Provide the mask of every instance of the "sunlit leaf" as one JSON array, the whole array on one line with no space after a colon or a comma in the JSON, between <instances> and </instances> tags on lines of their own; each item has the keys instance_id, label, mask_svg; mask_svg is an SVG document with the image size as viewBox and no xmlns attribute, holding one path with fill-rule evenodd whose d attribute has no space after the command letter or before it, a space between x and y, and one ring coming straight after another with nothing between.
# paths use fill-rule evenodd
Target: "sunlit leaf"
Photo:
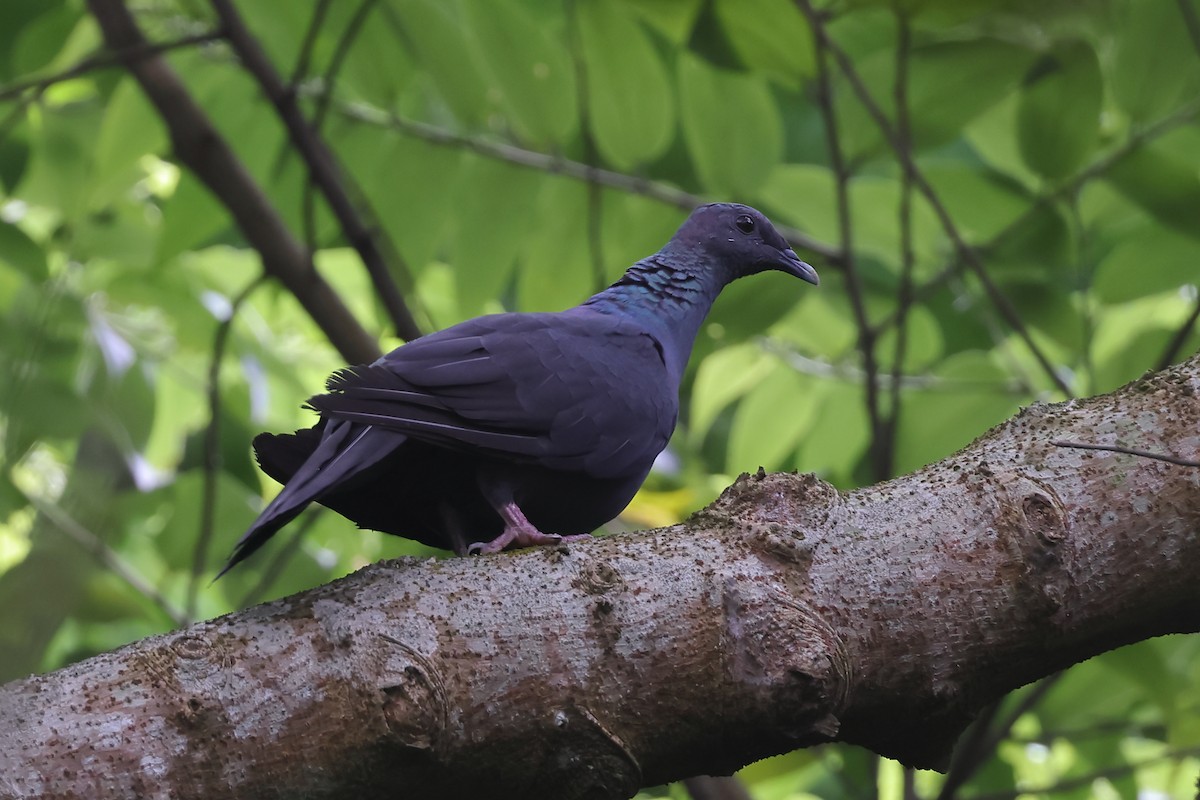
<instances>
[{"instance_id":1,"label":"sunlit leaf","mask_svg":"<svg viewBox=\"0 0 1200 800\"><path fill-rule=\"evenodd\" d=\"M783 157L783 135L780 116L764 81L753 76L744 76L716 69L695 57L683 53L679 60L680 97L685 140L697 172L709 191L725 199L733 200L751 195L766 179L770 171Z\"/></svg>"},{"instance_id":2,"label":"sunlit leaf","mask_svg":"<svg viewBox=\"0 0 1200 800\"><path fill-rule=\"evenodd\" d=\"M1071 174L1084 163L1094 147L1098 133L1102 94L1100 67L1095 51L1086 42L1074 41L1063 45L1039 59L1026 77L1018 110L1018 135L1022 156L1031 168L1049 180L1057 180Z\"/></svg>"},{"instance_id":3,"label":"sunlit leaf","mask_svg":"<svg viewBox=\"0 0 1200 800\"><path fill-rule=\"evenodd\" d=\"M523 5L507 0L462 0L465 19L482 59L500 94L500 101L520 137L542 146L561 144L576 128L578 119L575 88L570 59L562 44L562 38L547 29L546 20L537 20Z\"/></svg>"},{"instance_id":4,"label":"sunlit leaf","mask_svg":"<svg viewBox=\"0 0 1200 800\"><path fill-rule=\"evenodd\" d=\"M630 13L622 5L603 0L584 0L577 5L579 32L587 65L589 119L600 153L618 169L628 170L655 159L665 151L674 134L675 106L671 87L664 65L647 37Z\"/></svg>"}]
</instances>

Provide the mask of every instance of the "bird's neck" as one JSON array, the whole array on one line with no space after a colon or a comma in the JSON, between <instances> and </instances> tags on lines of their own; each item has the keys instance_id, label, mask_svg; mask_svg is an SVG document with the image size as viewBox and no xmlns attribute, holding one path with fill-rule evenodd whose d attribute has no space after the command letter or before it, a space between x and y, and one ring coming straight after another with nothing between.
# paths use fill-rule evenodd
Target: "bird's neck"
<instances>
[{"instance_id":1,"label":"bird's neck","mask_svg":"<svg viewBox=\"0 0 1200 800\"><path fill-rule=\"evenodd\" d=\"M700 326L726 282L715 270L696 270L674 262L668 255L660 253L637 262L613 285L589 299L585 305L596 311L627 316L641 325L664 346L664 356L676 378L682 374Z\"/></svg>"}]
</instances>

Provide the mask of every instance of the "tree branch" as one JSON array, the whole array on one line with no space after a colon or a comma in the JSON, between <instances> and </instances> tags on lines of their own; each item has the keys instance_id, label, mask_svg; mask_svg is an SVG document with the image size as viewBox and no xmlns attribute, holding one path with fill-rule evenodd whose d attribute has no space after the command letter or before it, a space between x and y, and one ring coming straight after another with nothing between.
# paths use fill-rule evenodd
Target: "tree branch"
<instances>
[{"instance_id":1,"label":"tree branch","mask_svg":"<svg viewBox=\"0 0 1200 800\"><path fill-rule=\"evenodd\" d=\"M710 200L661 182L596 167L561 157L527 149L481 137L461 134L420 121L408 119L363 103L335 102L335 109L351 120L389 128L433 144L461 148L489 158L550 174L558 175L643 196L688 211ZM813 238L794 228L776 224L777 229L794 246L820 255L833 265L841 265L843 254L839 249Z\"/></svg>"},{"instance_id":2,"label":"tree branch","mask_svg":"<svg viewBox=\"0 0 1200 800\"><path fill-rule=\"evenodd\" d=\"M675 527L485 558L383 562L311 591L141 642L0 690L0 795L92 797L98 784L112 795L249 798L272 795L391 797L398 787L420 797L616 798L687 774L727 772L766 755L833 740L856 743L914 766L944 767L951 744L976 713L1008 691L1113 647L1161 634L1200 630L1200 606L1193 566L1200 558L1200 472L1055 447L1054 442L1089 435L1101 425L1128 432L1144 447L1200 455L1200 361L1200 356L1106 396L1028 408L957 454L908 476L844 495L808 475L743 476L710 507Z\"/></svg>"},{"instance_id":3,"label":"tree branch","mask_svg":"<svg viewBox=\"0 0 1200 800\"><path fill-rule=\"evenodd\" d=\"M131 62L128 67L162 117L170 133L174 153L226 206L242 233L262 258L264 271L281 281L293 294L348 362L361 363L373 360L380 353L376 340L360 325L328 283L317 272L310 255L292 235L264 192L191 96L184 84L161 56L154 55ZM89 9L98 21L108 48L118 51L145 45L145 40L123 0L88 0Z\"/></svg>"},{"instance_id":4,"label":"tree branch","mask_svg":"<svg viewBox=\"0 0 1200 800\"><path fill-rule=\"evenodd\" d=\"M849 57L831 37L820 15L813 9L810 0L796 0L797 4L808 20L814 34L838 64L864 107L897 157L900 165L929 204L963 264L967 265L979 281L992 304L1012 329L1021 339L1054 385L1067 397L1073 396L1073 392L1031 337L1015 308L991 278L974 248L966 242L950 214L917 165L911 153L905 148L879 104L875 101Z\"/></svg>"},{"instance_id":5,"label":"tree branch","mask_svg":"<svg viewBox=\"0 0 1200 800\"><path fill-rule=\"evenodd\" d=\"M293 88L286 84L254 36L247 28L230 0L209 0L228 33L228 40L244 66L256 80L284 123L290 138L308 168L310 179L319 187L340 225L347 242L357 251L385 308L398 335L405 339L418 338L421 333L394 280L372 232L362 221L346 190L332 153L318 134L315 126L311 126L300 111Z\"/></svg>"},{"instance_id":6,"label":"tree branch","mask_svg":"<svg viewBox=\"0 0 1200 800\"><path fill-rule=\"evenodd\" d=\"M0 101L11 99L31 90L40 93L55 84L76 78L96 70L117 66L126 66L138 60L162 54L169 51L220 40L224 35L224 31L216 30L158 43L143 41L125 48L113 49L87 57L67 69L48 75L20 80L0 87Z\"/></svg>"},{"instance_id":7,"label":"tree branch","mask_svg":"<svg viewBox=\"0 0 1200 800\"><path fill-rule=\"evenodd\" d=\"M857 331L857 345L863 361L866 408L870 427L870 456L872 465L878 469L883 445L884 425L880 404L879 373L875 351L875 338L866 308L865 291L858 269L854 251L853 218L850 210L849 185L851 174L843 156L831 81L827 65L828 55L824 39L814 35L817 71L816 80L816 99L822 118L830 166L835 179L835 195L839 235L839 247L843 254L844 276ZM876 474L876 480L885 476Z\"/></svg>"}]
</instances>

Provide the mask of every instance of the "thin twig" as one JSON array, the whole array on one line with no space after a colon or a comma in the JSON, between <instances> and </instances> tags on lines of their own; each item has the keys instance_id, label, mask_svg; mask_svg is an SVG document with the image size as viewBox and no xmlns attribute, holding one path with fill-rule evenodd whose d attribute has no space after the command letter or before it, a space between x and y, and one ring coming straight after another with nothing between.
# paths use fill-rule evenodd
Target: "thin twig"
<instances>
[{"instance_id":1,"label":"thin twig","mask_svg":"<svg viewBox=\"0 0 1200 800\"><path fill-rule=\"evenodd\" d=\"M945 206L918 166L912 154L902 146L893 127L854 66L848 54L838 46L829 33L822 18L813 8L810 0L796 0L797 4L808 20L816 38L835 60L867 111L895 154L903 170L909 173L914 184L936 214L943 229L962 261L978 279L992 304L1012 329L1022 340L1053 384L1069 398L1074 393L1033 339L1015 308L991 278L974 248L966 242Z\"/></svg>"},{"instance_id":2,"label":"thin twig","mask_svg":"<svg viewBox=\"0 0 1200 800\"><path fill-rule=\"evenodd\" d=\"M230 332L238 312L251 293L262 284L264 277L260 275L249 283L231 302L228 317L220 320L215 333L207 380L207 398L209 413L209 422L203 438L203 475L200 526L193 553L192 568L186 595L185 612L189 620L194 619L201 577L207 569L207 556L214 531L217 500L217 474L220 468L220 369L227 347Z\"/></svg>"},{"instance_id":3,"label":"thin twig","mask_svg":"<svg viewBox=\"0 0 1200 800\"><path fill-rule=\"evenodd\" d=\"M1038 787L1024 786L1008 791L988 793L973 795L970 800L1013 800L1025 796L1056 796L1078 789L1091 786L1096 780L1118 778L1126 776L1144 768L1165 762L1200 755L1200 746L1192 746L1167 750L1158 756L1148 758L1115 766L1098 769L1084 774L1062 779L1056 783Z\"/></svg>"},{"instance_id":4,"label":"thin twig","mask_svg":"<svg viewBox=\"0 0 1200 800\"><path fill-rule=\"evenodd\" d=\"M875 341L866 308L865 291L858 271L853 245L853 218L850 210L849 193L850 173L841 148L835 102L827 63L828 53L824 40L814 36L817 69L816 84L816 99L822 118L830 166L835 178L835 195L839 232L839 246L843 254L843 269L850 302L858 332L857 344L864 365L866 405L870 424L872 462L879 480L887 477L878 474L880 465L878 459L882 445L883 424L880 407L878 367L875 354Z\"/></svg>"},{"instance_id":5,"label":"thin twig","mask_svg":"<svg viewBox=\"0 0 1200 800\"><path fill-rule=\"evenodd\" d=\"M118 66L124 66L138 60L158 55L173 50L221 40L225 34L222 29L181 37L177 39L158 43L146 41L123 48L106 50L92 55L61 71L41 77L21 79L0 88L0 102L33 90L40 93L55 84L76 78L93 71Z\"/></svg>"},{"instance_id":6,"label":"thin twig","mask_svg":"<svg viewBox=\"0 0 1200 800\"><path fill-rule=\"evenodd\" d=\"M1200 97L1151 124L1141 128L1120 144L1081 169L1052 190L1033 198L1029 206L987 242L979 246L979 250L986 252L996 249L1028 223L1045 212L1046 207L1078 192L1087 181L1101 177L1115 164L1140 147L1177 128L1193 121L1200 113ZM923 301L962 271L963 254L956 251L947 266L917 287L915 301ZM897 318L894 313L881 318L876 326L877 332L896 324Z\"/></svg>"},{"instance_id":7,"label":"thin twig","mask_svg":"<svg viewBox=\"0 0 1200 800\"><path fill-rule=\"evenodd\" d=\"M322 24L331 4L331 0L319 0L315 8L301 44L295 65L288 83L290 91L294 94L296 88L304 79L307 74L312 53L319 35Z\"/></svg>"},{"instance_id":8,"label":"thin twig","mask_svg":"<svg viewBox=\"0 0 1200 800\"><path fill-rule=\"evenodd\" d=\"M957 753L952 767L938 795L937 800L951 800L956 796L957 790L969 780L986 762L994 756L1000 744L1007 736L1020 717L1035 708L1052 688L1059 682L1065 673L1059 672L1040 681L1020 697L1012 709L995 725L991 724L998 716L1002 706L1000 702L993 703L972 728L968 738Z\"/></svg>"},{"instance_id":9,"label":"thin twig","mask_svg":"<svg viewBox=\"0 0 1200 800\"><path fill-rule=\"evenodd\" d=\"M63 533L97 561L160 610L177 628L189 624L190 620L183 610L179 609L131 566L114 550L93 532L74 519L63 509L57 505L33 496L18 488L27 501L49 520Z\"/></svg>"},{"instance_id":10,"label":"thin twig","mask_svg":"<svg viewBox=\"0 0 1200 800\"><path fill-rule=\"evenodd\" d=\"M907 348L907 317L913 303L913 272L915 260L913 245L912 216L912 181L907 172L902 172L898 210L898 224L900 236L901 271L896 313L897 323L891 375L892 379L887 413L879 433L879 446L877 450L877 479L882 480L891 476L894 463L897 429L902 399L900 377ZM906 13L897 1L893 7L897 20L897 38L896 71L893 88L897 119L897 132L899 143L906 149L911 148L911 129L909 116L907 83L909 57L911 50L911 27Z\"/></svg>"},{"instance_id":11,"label":"thin twig","mask_svg":"<svg viewBox=\"0 0 1200 800\"><path fill-rule=\"evenodd\" d=\"M334 109L353 121L389 128L436 145L458 148L518 166L612 188L642 196L688 211L711 200L661 182L596 167L561 157L527 149L481 137L458 133L423 122L409 119L361 102L353 103L334 101ZM842 254L840 250L789 226L775 225L777 229L794 247L818 254L835 266L841 264Z\"/></svg>"},{"instance_id":12,"label":"thin twig","mask_svg":"<svg viewBox=\"0 0 1200 800\"><path fill-rule=\"evenodd\" d=\"M359 254L398 335L407 339L416 338L421 332L392 277L385 260L368 226L364 223L350 198L333 156L314 126L309 125L297 105L295 91L284 82L257 40L247 28L230 0L209 0L228 32L228 40L247 70L255 79L274 106L287 129L291 140L307 165L311 180L319 186L341 227L346 240Z\"/></svg>"},{"instance_id":13,"label":"thin twig","mask_svg":"<svg viewBox=\"0 0 1200 800\"><path fill-rule=\"evenodd\" d=\"M1200 467L1200 461L1188 459L1168 454L1162 454L1135 448L1128 448L1122 446L1072 442L1061 440L1051 441L1051 445L1059 447L1112 452L1146 458L1186 467Z\"/></svg>"}]
</instances>

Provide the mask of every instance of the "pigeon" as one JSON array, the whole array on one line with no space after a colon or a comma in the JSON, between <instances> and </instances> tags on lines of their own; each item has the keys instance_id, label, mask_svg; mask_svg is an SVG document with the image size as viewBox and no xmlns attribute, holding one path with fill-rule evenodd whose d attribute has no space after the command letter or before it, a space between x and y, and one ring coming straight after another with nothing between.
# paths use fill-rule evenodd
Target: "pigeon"
<instances>
[{"instance_id":1,"label":"pigeon","mask_svg":"<svg viewBox=\"0 0 1200 800\"><path fill-rule=\"evenodd\" d=\"M625 509L673 433L678 413L678 390L699 328L720 291L733 280L768 270L779 270L816 285L817 271L800 259L764 215L747 205L719 203L697 207L662 249L632 265L617 282L574 308L559 312L509 312L475 318L406 343L370 364L345 368L329 378L326 392L310 399L307 406L321 416L315 426L289 434L260 434L253 442L260 468L284 486L236 544L219 577L258 549L311 502L322 504L365 528L401 536L463 555L581 540Z\"/></svg>"}]
</instances>

